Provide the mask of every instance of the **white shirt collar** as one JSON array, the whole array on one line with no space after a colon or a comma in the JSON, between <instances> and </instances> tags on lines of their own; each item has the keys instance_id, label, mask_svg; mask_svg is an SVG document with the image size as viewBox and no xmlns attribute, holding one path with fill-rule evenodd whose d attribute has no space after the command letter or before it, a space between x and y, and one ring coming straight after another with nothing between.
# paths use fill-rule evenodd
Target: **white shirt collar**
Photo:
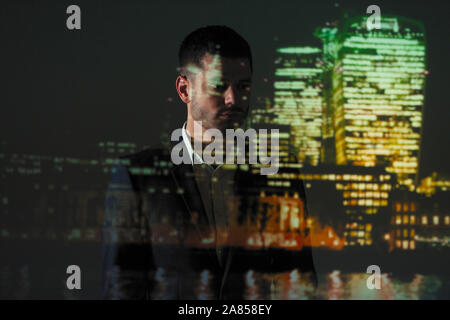
<instances>
[{"instance_id":1,"label":"white shirt collar","mask_svg":"<svg viewBox=\"0 0 450 320\"><path fill-rule=\"evenodd\" d=\"M197 161L196 162L196 163L203 164L204 162L201 156L199 155L195 152L194 151L192 147L191 141L189 137L185 128L186 126L186 121L183 125L182 129L182 133L183 141L185 144L191 160L191 164L195 164L194 163L193 157L195 156Z\"/></svg>"},{"instance_id":2,"label":"white shirt collar","mask_svg":"<svg viewBox=\"0 0 450 320\"><path fill-rule=\"evenodd\" d=\"M189 153L190 158L192 166L194 164L193 157L195 156L197 161L194 163L199 164L203 164L205 163L202 157L197 153L193 150L190 137L189 137L186 129L186 122L185 122L182 127L182 133L183 141L186 146L186 148ZM209 163L208 166L215 170L221 167L222 167L223 164L218 165L215 169Z\"/></svg>"}]
</instances>

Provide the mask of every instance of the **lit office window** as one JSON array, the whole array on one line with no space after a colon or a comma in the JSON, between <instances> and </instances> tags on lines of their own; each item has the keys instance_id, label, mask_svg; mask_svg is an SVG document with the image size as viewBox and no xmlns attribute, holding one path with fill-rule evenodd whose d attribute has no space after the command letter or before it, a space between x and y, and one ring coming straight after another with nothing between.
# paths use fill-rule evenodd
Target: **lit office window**
<instances>
[{"instance_id":1,"label":"lit office window","mask_svg":"<svg viewBox=\"0 0 450 320\"><path fill-rule=\"evenodd\" d=\"M433 219L433 223L434 225L438 225L439 223L439 216L434 216Z\"/></svg>"},{"instance_id":2,"label":"lit office window","mask_svg":"<svg viewBox=\"0 0 450 320\"><path fill-rule=\"evenodd\" d=\"M422 216L422 223L423 225L427 225L428 223L428 221L427 216Z\"/></svg>"},{"instance_id":3,"label":"lit office window","mask_svg":"<svg viewBox=\"0 0 450 320\"><path fill-rule=\"evenodd\" d=\"M409 215L404 215L403 218L403 224L406 224L404 225L408 224L408 219L409 221L408 216Z\"/></svg>"},{"instance_id":4,"label":"lit office window","mask_svg":"<svg viewBox=\"0 0 450 320\"><path fill-rule=\"evenodd\" d=\"M408 249L408 241L406 240L404 240L402 244L403 244L403 249Z\"/></svg>"}]
</instances>

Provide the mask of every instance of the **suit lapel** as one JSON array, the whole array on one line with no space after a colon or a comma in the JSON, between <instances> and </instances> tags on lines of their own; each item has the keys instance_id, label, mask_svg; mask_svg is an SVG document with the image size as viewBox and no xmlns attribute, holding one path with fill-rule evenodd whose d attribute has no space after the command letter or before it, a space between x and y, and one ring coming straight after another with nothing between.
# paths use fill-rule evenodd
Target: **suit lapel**
<instances>
[{"instance_id":1,"label":"suit lapel","mask_svg":"<svg viewBox=\"0 0 450 320\"><path fill-rule=\"evenodd\" d=\"M195 179L191 164L182 164L172 168L171 173L176 185L182 192L180 195L186 208L186 211L189 215L188 220L191 226L192 224L200 240L210 238L211 232L215 227L210 225L200 194L197 183ZM218 259L215 253L215 250L208 250L208 255L213 259L214 265L217 265ZM198 216L198 221L204 224L203 228L199 223L191 223L193 216L196 212Z\"/></svg>"},{"instance_id":2,"label":"suit lapel","mask_svg":"<svg viewBox=\"0 0 450 320\"><path fill-rule=\"evenodd\" d=\"M196 181L192 163L183 163L179 165L174 165L171 171L172 176L178 188L182 190L181 196L188 212L189 212L191 218L195 211L201 224L202 222L204 227L208 227L202 230L199 225L195 225L197 232L204 238L209 238L208 231L215 234L215 228L214 223L207 215L201 195L197 180ZM178 141L172 141L171 145L172 149L176 145L183 142L182 135ZM186 147L182 152L187 152ZM169 154L171 154L171 150L169 150ZM189 156L189 162L191 159Z\"/></svg>"},{"instance_id":3,"label":"suit lapel","mask_svg":"<svg viewBox=\"0 0 450 320\"><path fill-rule=\"evenodd\" d=\"M223 291L226 283L228 279L228 275L230 270L231 262L232 262L235 251L235 247L233 246L229 246L224 266L222 280L220 284L219 297L222 297L224 292ZM237 201L241 201L239 192L240 190L238 185L241 171L237 169L234 174L234 178L233 191L235 196L237 196L235 200ZM234 235L233 232L234 230L233 225L239 222L235 221L230 221L230 223L231 227L229 231L231 240Z\"/></svg>"}]
</instances>

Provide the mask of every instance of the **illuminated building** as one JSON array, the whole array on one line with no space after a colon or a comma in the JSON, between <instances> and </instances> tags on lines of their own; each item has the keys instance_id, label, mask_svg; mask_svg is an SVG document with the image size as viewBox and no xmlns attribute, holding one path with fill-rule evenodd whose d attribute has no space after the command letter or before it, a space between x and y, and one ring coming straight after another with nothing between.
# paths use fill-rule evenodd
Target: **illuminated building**
<instances>
[{"instance_id":1,"label":"illuminated building","mask_svg":"<svg viewBox=\"0 0 450 320\"><path fill-rule=\"evenodd\" d=\"M426 177L421 180L421 184L417 187L417 192L420 193L425 194L429 196L433 195L436 191L450 191L450 180L447 180L443 178L438 177L437 173L435 172L430 176Z\"/></svg>"},{"instance_id":2,"label":"illuminated building","mask_svg":"<svg viewBox=\"0 0 450 320\"><path fill-rule=\"evenodd\" d=\"M277 49L277 58L275 62L274 99L273 113L276 115L274 123L291 126L291 138L294 151L299 163L313 165L318 165L320 158L322 130L322 110L323 106L321 77L322 73L321 63L322 53L320 49L312 47L284 47Z\"/></svg>"},{"instance_id":3,"label":"illuminated building","mask_svg":"<svg viewBox=\"0 0 450 320\"><path fill-rule=\"evenodd\" d=\"M135 153L137 151L135 143L121 142L108 141L104 142L99 142L98 145L99 148L101 153L101 157L113 157L113 158L124 155L129 154Z\"/></svg>"},{"instance_id":4,"label":"illuminated building","mask_svg":"<svg viewBox=\"0 0 450 320\"><path fill-rule=\"evenodd\" d=\"M280 247L301 250L304 241L303 237L305 233L306 223L303 200L299 198L298 193L289 194L288 192L282 196L274 193L268 194L261 192L258 198L258 217L256 225L256 231L260 230L264 230L264 247ZM251 229L251 221L249 225Z\"/></svg>"},{"instance_id":5,"label":"illuminated building","mask_svg":"<svg viewBox=\"0 0 450 320\"><path fill-rule=\"evenodd\" d=\"M264 97L257 97L254 105L252 105L251 112L251 116L247 120L251 123L250 126L251 127L256 124L256 125L264 123L269 123L273 124L276 117L276 115L272 107L271 99L267 97L263 98Z\"/></svg>"},{"instance_id":6,"label":"illuminated building","mask_svg":"<svg viewBox=\"0 0 450 320\"><path fill-rule=\"evenodd\" d=\"M348 164L358 166L386 166L386 170L397 175L399 183L413 187L416 181L419 164L419 153L424 103L425 78L428 73L425 64L425 44L424 27L421 23L405 18L382 16L381 29L368 31L366 27L367 17L358 17L346 20L341 28L320 28L315 33L324 43L324 61L335 61L332 65L330 86L326 94L327 106L325 114L324 127L328 131L323 133L326 139L334 138L334 142L326 145L335 149L324 153L329 157L334 157L337 165ZM330 66L326 64L323 70L329 70Z\"/></svg>"},{"instance_id":7,"label":"illuminated building","mask_svg":"<svg viewBox=\"0 0 450 320\"><path fill-rule=\"evenodd\" d=\"M5 226L0 227L0 238L21 239L56 239L64 241L83 240L100 240L99 227L102 223L105 200L105 184L108 180L115 159L118 155L127 153L136 148L135 143L101 142L97 144L97 152L101 154L101 158L82 158L75 156L57 156L33 154L5 153L0 153L0 164L2 168L2 174L0 188L0 216L5 222Z\"/></svg>"},{"instance_id":8,"label":"illuminated building","mask_svg":"<svg viewBox=\"0 0 450 320\"><path fill-rule=\"evenodd\" d=\"M384 239L389 243L390 251L395 250L414 250L416 247L416 243L415 239L417 231L417 227L423 222L419 213L419 197L417 193L404 190L397 190L392 193L390 208L391 210L391 230L384 235Z\"/></svg>"},{"instance_id":9,"label":"illuminated building","mask_svg":"<svg viewBox=\"0 0 450 320\"><path fill-rule=\"evenodd\" d=\"M299 184L297 179L285 180L281 181L281 179L275 180L259 174L259 169L256 167L251 170L249 178L239 182L240 187L241 226L233 226L236 230L241 227L249 237L242 243L249 248L274 247L297 250L301 250L306 242L307 228L308 228L305 216L304 195L299 194ZM279 173L289 174L293 170L289 168L280 168Z\"/></svg>"},{"instance_id":10,"label":"illuminated building","mask_svg":"<svg viewBox=\"0 0 450 320\"><path fill-rule=\"evenodd\" d=\"M303 180L305 185L306 199L310 215L314 218L319 216L330 222L334 228L343 230L342 234L345 239L345 246L371 246L376 241L382 241L380 232L376 230L380 220L380 216L389 204L389 195L395 182L391 174L387 173L380 167L371 168L344 166L325 166L315 167L309 166L301 169L301 173L282 171L274 175L268 176L268 185L277 185L290 187L296 180Z\"/></svg>"},{"instance_id":11,"label":"illuminated building","mask_svg":"<svg viewBox=\"0 0 450 320\"><path fill-rule=\"evenodd\" d=\"M385 240L390 244L390 250L412 250L428 248L431 246L436 247L450 246L450 202L448 192L439 191L430 197L413 191L403 190L397 190L392 193L391 200L391 208L392 212L391 221L391 231L385 235Z\"/></svg>"},{"instance_id":12,"label":"illuminated building","mask_svg":"<svg viewBox=\"0 0 450 320\"><path fill-rule=\"evenodd\" d=\"M254 145L257 145L258 160L261 156L261 146L259 143L259 139L265 139L267 142L267 156L271 156L273 152L278 152L279 158L279 163L288 163L293 160L292 155L290 127L283 125L276 125L268 123L259 123L252 126L252 127L258 133L253 141ZM272 139L278 139L278 148L272 145ZM247 154L249 150L250 150L248 146L248 140L246 140L246 148ZM260 129L265 129L266 133L264 134ZM278 133L272 132L274 129L278 130ZM260 167L257 163L254 167Z\"/></svg>"}]
</instances>

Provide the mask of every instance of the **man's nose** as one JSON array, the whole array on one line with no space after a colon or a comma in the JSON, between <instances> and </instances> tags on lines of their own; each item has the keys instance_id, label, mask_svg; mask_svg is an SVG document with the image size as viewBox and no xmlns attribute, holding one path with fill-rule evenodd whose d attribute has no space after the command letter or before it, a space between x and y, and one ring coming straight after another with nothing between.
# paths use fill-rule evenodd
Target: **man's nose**
<instances>
[{"instance_id":1,"label":"man's nose","mask_svg":"<svg viewBox=\"0 0 450 320\"><path fill-rule=\"evenodd\" d=\"M232 86L230 85L225 92L225 105L227 106L231 106L235 105L236 101L236 95L234 90Z\"/></svg>"}]
</instances>

